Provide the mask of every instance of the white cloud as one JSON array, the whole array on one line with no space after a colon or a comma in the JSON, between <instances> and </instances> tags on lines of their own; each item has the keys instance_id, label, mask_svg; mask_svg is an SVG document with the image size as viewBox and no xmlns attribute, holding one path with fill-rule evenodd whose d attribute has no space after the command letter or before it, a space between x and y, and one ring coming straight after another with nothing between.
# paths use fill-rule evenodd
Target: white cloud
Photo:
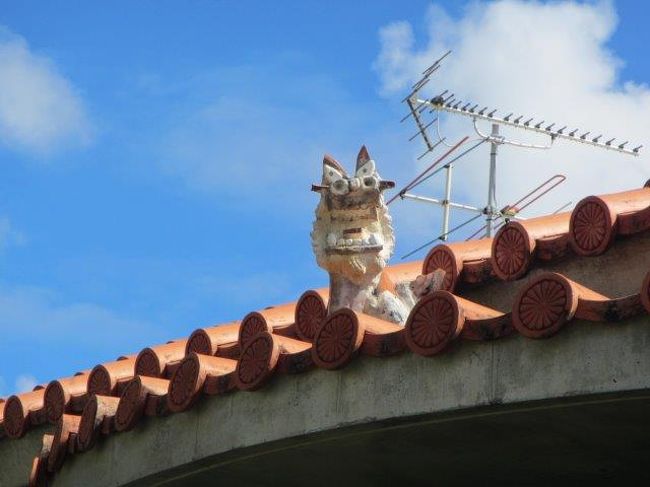
<instances>
[{"instance_id":1,"label":"white cloud","mask_svg":"<svg viewBox=\"0 0 650 487\"><path fill-rule=\"evenodd\" d=\"M385 26L380 32L381 51L374 65L381 78L381 94L396 99L407 92L409 86L430 63L448 49L454 51L431 81L430 97L447 87L466 101L474 100L498 108L500 114L505 115L511 111L588 130L629 140L650 150L650 88L646 85L620 79L622 62L608 47L608 42L617 27L617 16L611 3L533 2L506 0L494 2L470 4L461 17L454 19L438 6L432 6L427 13L427 39L416 41L412 26L404 21ZM555 209L571 199L575 203L584 196L641 187L650 174L645 155L635 158L559 140L550 151L531 151L502 146L499 158L498 193L500 205L513 200L553 174L567 174L568 181L538 205L529 215ZM485 204L488 147L484 146L458 164L454 180L456 196L477 204ZM449 119L442 124L444 134L454 140L474 133L469 120ZM438 179L423 193L438 194L442 191L442 180ZM505 134L514 139L543 142L512 131ZM425 164L412 165L408 175L412 177ZM397 205L412 208L415 203ZM407 213L400 207L398 214Z\"/></svg>"},{"instance_id":2,"label":"white cloud","mask_svg":"<svg viewBox=\"0 0 650 487\"><path fill-rule=\"evenodd\" d=\"M39 155L45 155L63 147L83 146L91 140L92 128L84 108L83 101L71 83L60 72L52 60L31 50L25 40L0 26L0 142L8 148L25 151Z\"/></svg>"},{"instance_id":3,"label":"white cloud","mask_svg":"<svg viewBox=\"0 0 650 487\"><path fill-rule=\"evenodd\" d=\"M22 245L25 241L25 237L22 232L19 231L14 228L9 218L5 216L6 217L0 217L0 251L10 246L17 245Z\"/></svg>"},{"instance_id":4,"label":"white cloud","mask_svg":"<svg viewBox=\"0 0 650 487\"><path fill-rule=\"evenodd\" d=\"M161 330L141 321L122 316L98 304L85 302L67 303L56 293L48 289L36 287L0 285L0 333L5 339L49 341L53 344L61 340L98 348L121 344L126 339L136 340L140 337L147 337L147 333L151 334L148 338L148 343L160 337ZM122 349L120 353L129 352Z\"/></svg>"},{"instance_id":5,"label":"white cloud","mask_svg":"<svg viewBox=\"0 0 650 487\"><path fill-rule=\"evenodd\" d=\"M189 101L174 114L170 130L162 136L161 164L166 172L177 177L191 188L217 195L225 205L235 204L238 208L255 206L264 212L269 209L260 205L261 201L273 201L273 207L292 212L314 200L309 188L320 169L323 153L332 151L344 159L341 147L358 149L365 140L361 134L373 123L335 79L327 75L309 73L282 60L269 60L267 65L228 67L198 76L191 86L186 87Z\"/></svg>"},{"instance_id":6,"label":"white cloud","mask_svg":"<svg viewBox=\"0 0 650 487\"><path fill-rule=\"evenodd\" d=\"M256 105L235 95L228 95L215 100L191 115L177 126L169 137L165 148L168 154L165 166L167 170L179 175L192 187L205 191L219 190L220 194L231 196L253 195L257 192L268 193L281 188L280 182L294 180L296 173L296 158L300 156L296 148L300 142L293 145L285 130L288 124L286 112L264 101ZM287 169L294 166L292 173Z\"/></svg>"},{"instance_id":7,"label":"white cloud","mask_svg":"<svg viewBox=\"0 0 650 487\"><path fill-rule=\"evenodd\" d=\"M19 393L28 392L32 390L37 384L36 378L31 375L27 374L22 374L17 377L15 382L16 392Z\"/></svg>"},{"instance_id":8,"label":"white cloud","mask_svg":"<svg viewBox=\"0 0 650 487\"><path fill-rule=\"evenodd\" d=\"M124 354L136 353L144 347L173 338L162 326L158 326L122 315L98 304L85 302L65 302L55 293L46 289L32 287L0 285L0 333L3 345L3 352L0 356L0 367L7 382L3 392L11 394L17 391L31 389L36 382L25 370L38 371L39 380L45 383L53 379L91 368L96 364ZM9 387L10 382L14 384L14 388Z\"/></svg>"}]
</instances>

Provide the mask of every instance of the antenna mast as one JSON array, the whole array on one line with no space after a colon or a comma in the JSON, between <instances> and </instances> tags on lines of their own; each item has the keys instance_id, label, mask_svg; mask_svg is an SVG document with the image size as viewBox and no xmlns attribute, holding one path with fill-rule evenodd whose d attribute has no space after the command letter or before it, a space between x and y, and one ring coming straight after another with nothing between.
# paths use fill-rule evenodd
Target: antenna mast
<instances>
[{"instance_id":1,"label":"antenna mast","mask_svg":"<svg viewBox=\"0 0 650 487\"><path fill-rule=\"evenodd\" d=\"M447 240L449 234L465 224L449 229L450 208L456 208L485 216L485 236L492 236L497 220L515 218L519 210L510 205L498 210L496 192L497 158L500 145L509 145L520 148L531 149L550 149L556 140L566 140L637 157L642 146L627 149L628 141L620 143L614 138L603 138L602 134L592 137L589 131L581 133L578 129L568 130L566 125L556 129L556 123L538 122L534 121L534 117L516 116L512 112L504 117L496 115L497 110L481 105L462 101L446 89L430 99L419 96L420 92L431 80L432 75L441 67L443 61L452 51L448 51L422 72L422 77L413 85L410 93L403 99L410 111L400 122L413 118L418 131L409 140L420 136L425 143L426 151L418 157L418 161L435 150L441 144L451 148L388 202L390 203L398 197L442 206L443 212L441 235L435 240ZM451 201L453 163L485 142L490 144L489 174L486 204L483 208L476 207ZM469 136L454 145L448 144L445 137L440 136L440 118L441 112L470 118L479 142L446 163L445 159L467 141ZM409 191L442 170L445 169L444 199L431 198L413 194ZM547 145L533 144L507 139L500 132L500 126L513 127L549 137ZM551 178L523 198L541 190L541 195L537 196L533 202L565 180L564 176L558 175ZM478 121L488 121L492 125L490 134L482 133L477 125ZM429 128L435 125L436 130L434 135L429 134ZM424 118L429 114L434 114L434 118L427 122ZM445 165L433 171L440 163ZM465 223L475 220L476 216Z\"/></svg>"}]
</instances>

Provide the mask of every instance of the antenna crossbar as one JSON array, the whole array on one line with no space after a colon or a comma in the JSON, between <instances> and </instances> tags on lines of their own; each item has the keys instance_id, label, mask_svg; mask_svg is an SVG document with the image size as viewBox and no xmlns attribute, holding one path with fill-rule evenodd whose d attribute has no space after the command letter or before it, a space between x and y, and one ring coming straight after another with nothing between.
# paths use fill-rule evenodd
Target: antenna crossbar
<instances>
[{"instance_id":1,"label":"antenna crossbar","mask_svg":"<svg viewBox=\"0 0 650 487\"><path fill-rule=\"evenodd\" d=\"M557 130L553 128L555 123L544 126L544 122L532 124L533 118L530 118L522 122L522 117L518 117L512 120L512 114L505 117L500 117L495 115L496 109L486 114L487 108L477 112L467 108L458 106L458 104L445 103L442 99L436 97L430 100L424 100L416 98L412 101L419 105L422 104L429 107L435 111L441 111L468 116L476 120L482 120L506 126L518 128L532 132L549 136L552 140L559 139L568 140L602 148L633 156L638 156L642 147L641 145L631 149L626 148L627 142L620 144L613 144L614 139L610 139L606 141L601 141L602 135L595 137L588 137L589 132L578 135L577 129L565 134L566 127Z\"/></svg>"},{"instance_id":2,"label":"antenna crossbar","mask_svg":"<svg viewBox=\"0 0 650 487\"><path fill-rule=\"evenodd\" d=\"M465 142L469 137L466 136L458 142L450 149L444 154L433 162L430 166L423 171L403 188L387 202L387 205L392 204L391 203L403 194L422 182L426 174L439 164ZM445 164L448 165L449 163Z\"/></svg>"},{"instance_id":3,"label":"antenna crossbar","mask_svg":"<svg viewBox=\"0 0 650 487\"><path fill-rule=\"evenodd\" d=\"M471 212L480 214L484 214L484 209L472 206L439 199L428 197L421 196L409 193L400 194L401 198L430 203L442 206L447 205L452 208L454 208Z\"/></svg>"},{"instance_id":4,"label":"antenna crossbar","mask_svg":"<svg viewBox=\"0 0 650 487\"><path fill-rule=\"evenodd\" d=\"M509 220L524 220L518 216L520 212L524 210L561 184L566 180L566 176L561 174L556 174L545 181L513 203L507 205L497 213L496 218L503 220L498 224L494 226L494 232L500 228ZM466 241L481 235L482 238L487 236L488 225L486 224L468 237ZM559 213L572 203L568 203L554 212L554 214Z\"/></svg>"},{"instance_id":5,"label":"antenna crossbar","mask_svg":"<svg viewBox=\"0 0 650 487\"><path fill-rule=\"evenodd\" d=\"M428 149L425 153L432 151L434 147L434 145L431 141L422 122L418 108L420 107L415 107L412 99L408 99L407 104L409 107L418 129L418 131L422 136ZM422 105L427 103L418 102L418 105Z\"/></svg>"}]
</instances>

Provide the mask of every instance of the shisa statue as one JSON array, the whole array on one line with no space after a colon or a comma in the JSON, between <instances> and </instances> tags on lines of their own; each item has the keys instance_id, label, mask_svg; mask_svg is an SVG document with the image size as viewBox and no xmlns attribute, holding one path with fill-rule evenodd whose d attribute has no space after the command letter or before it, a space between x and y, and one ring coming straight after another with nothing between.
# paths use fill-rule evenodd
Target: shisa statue
<instances>
[{"instance_id":1,"label":"shisa statue","mask_svg":"<svg viewBox=\"0 0 650 487\"><path fill-rule=\"evenodd\" d=\"M394 291L381 289L380 283L383 272L396 244L390 216L382 194L386 189L394 187L394 182L382 180L364 145L358 155L354 175L349 175L339 162L326 155L323 161L323 172L321 185L312 185L312 189L321 194L311 235L313 249L319 266L328 272L330 277L330 295L328 309L328 314L345 307L396 323L404 324L410 311L415 303L415 297L409 284L398 285Z\"/></svg>"}]
</instances>

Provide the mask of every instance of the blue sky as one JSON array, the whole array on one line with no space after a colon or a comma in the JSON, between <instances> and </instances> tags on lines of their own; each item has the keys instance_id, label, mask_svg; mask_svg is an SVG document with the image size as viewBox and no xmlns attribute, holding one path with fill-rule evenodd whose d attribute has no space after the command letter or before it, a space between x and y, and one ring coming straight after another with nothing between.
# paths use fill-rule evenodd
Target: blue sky
<instances>
[{"instance_id":1,"label":"blue sky","mask_svg":"<svg viewBox=\"0 0 650 487\"><path fill-rule=\"evenodd\" d=\"M498 10L534 18L536 10L545 12L530 38L562 30L563 8L573 7L582 24L564 26L577 57L585 60L580 73L566 74L569 65L545 49L538 63L568 83L583 76L601 81L584 87L583 99L638 105L647 104L650 65L644 52L650 41L647 25L650 7L634 1L567 4L505 1L498 4L449 2L276 2L271 8L267 2L22 2L0 2L0 75L0 395L6 395L169 339L188 335L194 328L242 317L249 310L296 299L306 289L326 285L326 276L315 264L308 238L317 197L308 188L319 179L323 152L329 152L349 166L360 144L367 144L383 176L404 182L416 172L418 147L407 142L413 127L398 124L402 111L399 102L421 59L435 55L441 31L445 47L459 48L462 60L464 39L480 39L480 25L491 24L498 40L511 28L494 22ZM395 211L399 255L423 242L437 231L437 215L428 208L403 205ZM623 169L628 176L593 183L598 191L615 190L650 176L643 163ZM544 108L560 102L544 86L559 83L554 74L529 98ZM485 72L485 86L466 88L500 101L495 85L514 93L506 81L489 83L491 72ZM630 123L635 107L602 120L606 127ZM512 53L513 71L520 56L536 58L532 41L530 51ZM483 58L505 54L484 44ZM459 186L459 194L471 198L471 187Z\"/></svg>"}]
</instances>

